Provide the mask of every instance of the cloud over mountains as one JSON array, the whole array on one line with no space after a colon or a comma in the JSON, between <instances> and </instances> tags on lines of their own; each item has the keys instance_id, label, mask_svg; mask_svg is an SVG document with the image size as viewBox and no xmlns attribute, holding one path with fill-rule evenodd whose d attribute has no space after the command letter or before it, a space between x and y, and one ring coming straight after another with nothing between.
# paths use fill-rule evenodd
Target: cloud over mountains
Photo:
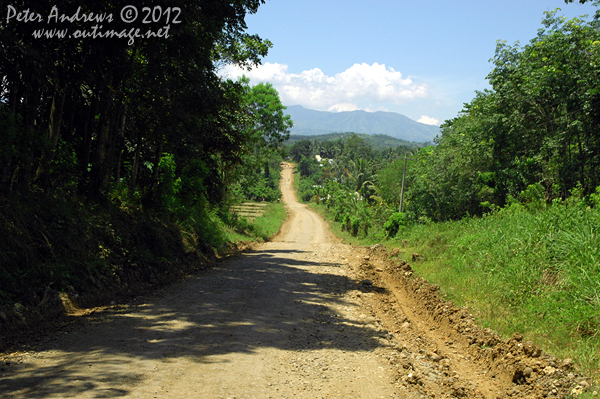
<instances>
[{"instance_id":1,"label":"cloud over mountains","mask_svg":"<svg viewBox=\"0 0 600 399\"><path fill-rule=\"evenodd\" d=\"M333 76L327 76L318 68L304 71L298 74L290 73L286 64L268 63L257 67L250 71L246 71L232 66L225 66L220 75L235 79L242 75L249 77L252 83L269 82L277 89L284 104L297 104L312 109L337 112L359 110L373 111L386 110L385 104L399 105L418 98L427 98L429 94L429 88L427 84L413 81L410 77L403 78L401 72L382 64L375 63L371 65L365 63L357 64Z\"/></svg>"}]
</instances>

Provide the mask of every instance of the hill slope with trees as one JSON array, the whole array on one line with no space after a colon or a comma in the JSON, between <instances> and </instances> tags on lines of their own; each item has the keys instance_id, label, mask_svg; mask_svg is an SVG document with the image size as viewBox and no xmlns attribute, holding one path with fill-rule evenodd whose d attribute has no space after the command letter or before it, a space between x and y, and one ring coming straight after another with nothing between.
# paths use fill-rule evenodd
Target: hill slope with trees
<instances>
[{"instance_id":1,"label":"hill slope with trees","mask_svg":"<svg viewBox=\"0 0 600 399\"><path fill-rule=\"evenodd\" d=\"M288 147L295 145L297 142L305 140L322 143L326 146L330 146L332 144L324 144L324 142L328 142L339 143L352 136L357 136L364 140L366 144L372 147L374 150L379 151L389 148L394 148L402 146L409 148L418 148L425 147L427 143L417 143L399 139L387 135L373 134L375 135L347 132L349 133L332 133L312 136L308 135L291 135L283 144Z\"/></svg>"}]
</instances>

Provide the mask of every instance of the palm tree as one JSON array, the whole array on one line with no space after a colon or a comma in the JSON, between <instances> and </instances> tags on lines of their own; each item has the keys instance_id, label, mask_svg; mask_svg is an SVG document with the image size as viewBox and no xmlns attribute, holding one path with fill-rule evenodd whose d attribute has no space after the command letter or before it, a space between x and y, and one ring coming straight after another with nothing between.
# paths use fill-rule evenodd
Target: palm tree
<instances>
[{"instance_id":1,"label":"palm tree","mask_svg":"<svg viewBox=\"0 0 600 399\"><path fill-rule=\"evenodd\" d=\"M358 159L355 161L350 160L350 172L348 178L351 189L360 194L364 198L368 198L367 193L371 186L373 186L376 179L376 175L373 170L373 166L372 161L368 161L364 159Z\"/></svg>"}]
</instances>

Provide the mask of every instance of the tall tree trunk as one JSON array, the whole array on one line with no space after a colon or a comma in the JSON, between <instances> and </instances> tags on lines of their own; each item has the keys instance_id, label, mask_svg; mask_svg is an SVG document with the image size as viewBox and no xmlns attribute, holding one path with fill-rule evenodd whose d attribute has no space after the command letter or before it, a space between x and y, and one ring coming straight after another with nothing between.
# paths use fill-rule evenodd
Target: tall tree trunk
<instances>
[{"instance_id":1,"label":"tall tree trunk","mask_svg":"<svg viewBox=\"0 0 600 399\"><path fill-rule=\"evenodd\" d=\"M17 105L20 98L19 93L19 87L16 80L12 80L12 81L9 85L9 90L8 103L10 111L13 115L16 115L17 111Z\"/></svg>"},{"instance_id":2,"label":"tall tree trunk","mask_svg":"<svg viewBox=\"0 0 600 399\"><path fill-rule=\"evenodd\" d=\"M60 134L65 101L67 94L67 84L63 83L60 88L57 88L54 94L50 113L48 129L48 143L42 154L34 181L43 187L49 187L49 174L50 164L54 158Z\"/></svg>"},{"instance_id":3,"label":"tall tree trunk","mask_svg":"<svg viewBox=\"0 0 600 399\"><path fill-rule=\"evenodd\" d=\"M161 160L162 156L163 146L163 141L161 137L155 156L155 158L153 168L152 182L155 184L158 182L159 174L159 164Z\"/></svg>"},{"instance_id":4,"label":"tall tree trunk","mask_svg":"<svg viewBox=\"0 0 600 399\"><path fill-rule=\"evenodd\" d=\"M121 150L118 150L116 165L115 180L118 183L120 183L121 177L121 169L122 155L124 150L123 149L119 149Z\"/></svg>"},{"instance_id":5,"label":"tall tree trunk","mask_svg":"<svg viewBox=\"0 0 600 399\"><path fill-rule=\"evenodd\" d=\"M87 190L87 184L89 176L89 171L88 171L91 158L92 142L93 122L97 113L98 105L98 101L94 99L90 107L86 107L83 125L80 134L84 137L80 148L80 152L78 157L81 179L79 183L79 190L82 195Z\"/></svg>"},{"instance_id":6,"label":"tall tree trunk","mask_svg":"<svg viewBox=\"0 0 600 399\"><path fill-rule=\"evenodd\" d=\"M121 175L121 162L122 156L124 149L123 141L126 118L127 108L126 104L123 104L121 108L121 113L118 127L117 132L115 139L115 149L117 156L115 164L116 168L115 177L115 181L119 182Z\"/></svg>"},{"instance_id":7,"label":"tall tree trunk","mask_svg":"<svg viewBox=\"0 0 600 399\"><path fill-rule=\"evenodd\" d=\"M136 186L137 182L139 163L141 154L142 141L141 132L138 130L138 134L136 147L132 166L131 175L129 183L129 195L132 196L135 191Z\"/></svg>"},{"instance_id":8,"label":"tall tree trunk","mask_svg":"<svg viewBox=\"0 0 600 399\"><path fill-rule=\"evenodd\" d=\"M39 86L29 87L26 92L26 96L23 102L22 109L22 114L24 117L24 123L25 129L24 134L33 138L36 121L37 117L39 117L39 107L42 95ZM18 173L14 178L14 186L19 191L29 190L33 175L34 154L32 147L28 146L17 167Z\"/></svg>"},{"instance_id":9,"label":"tall tree trunk","mask_svg":"<svg viewBox=\"0 0 600 399\"><path fill-rule=\"evenodd\" d=\"M105 187L105 169L106 165L104 165L106 154L106 144L110 128L111 119L109 115L109 106L105 105L101 113L100 122L97 131L96 140L90 173L89 188L89 193L91 197L98 200L101 198L101 194Z\"/></svg>"}]
</instances>

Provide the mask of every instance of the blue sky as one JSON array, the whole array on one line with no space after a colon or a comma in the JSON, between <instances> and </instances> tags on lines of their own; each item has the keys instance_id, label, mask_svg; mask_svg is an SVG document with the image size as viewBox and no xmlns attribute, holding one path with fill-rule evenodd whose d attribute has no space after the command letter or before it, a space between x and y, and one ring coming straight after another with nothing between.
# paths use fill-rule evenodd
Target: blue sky
<instances>
[{"instance_id":1,"label":"blue sky","mask_svg":"<svg viewBox=\"0 0 600 399\"><path fill-rule=\"evenodd\" d=\"M270 40L274 45L260 67L245 73L254 85L268 80L278 89L284 105L300 105L311 109L335 111L356 110L397 112L424 123L437 124L453 117L474 97L474 92L489 87L485 78L493 67L489 60L493 57L497 40L527 44L536 34L546 11L562 8L560 14L570 18L584 14L594 15L595 8L590 4L565 4L563 0L409 0L343 0L268 0L255 14L247 17L248 32ZM233 78L240 75L241 71L227 66L224 73Z\"/></svg>"}]
</instances>

